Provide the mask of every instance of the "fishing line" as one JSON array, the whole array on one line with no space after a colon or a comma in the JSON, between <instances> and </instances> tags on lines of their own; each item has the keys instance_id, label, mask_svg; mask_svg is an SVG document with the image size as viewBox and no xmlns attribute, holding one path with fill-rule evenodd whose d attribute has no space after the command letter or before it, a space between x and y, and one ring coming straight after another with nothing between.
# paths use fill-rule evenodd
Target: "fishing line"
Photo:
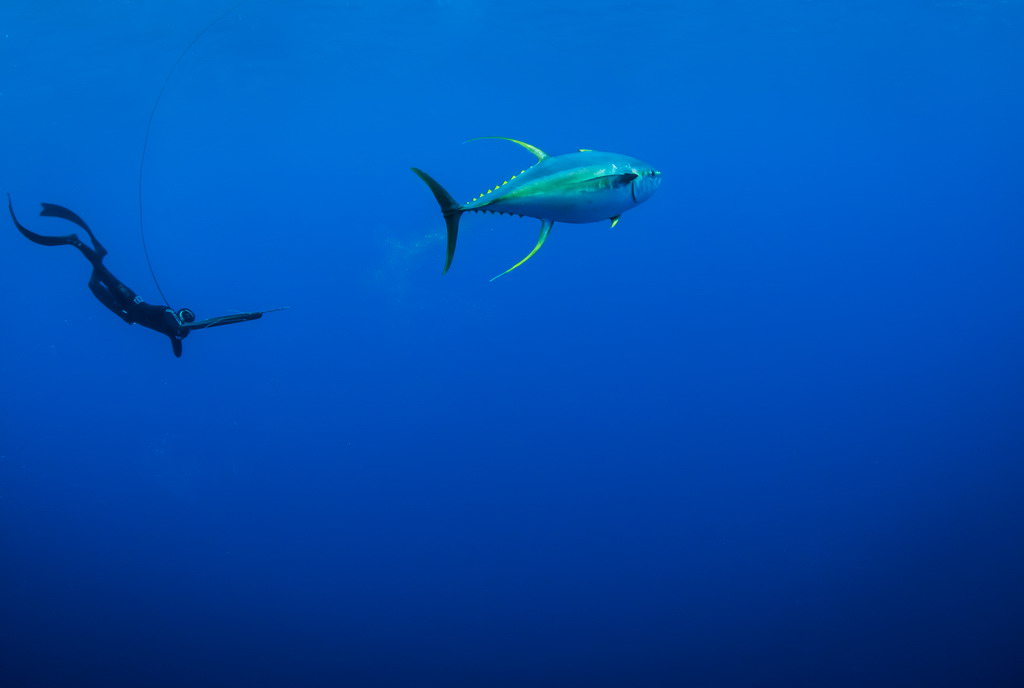
<instances>
[{"instance_id":1,"label":"fishing line","mask_svg":"<svg viewBox=\"0 0 1024 688\"><path fill-rule=\"evenodd\" d=\"M251 0L242 0L232 6L208 24L203 30L199 32L183 50L173 64L166 77L155 100L148 119L140 161L138 177L138 202L140 234L145 256L151 275L164 303L169 307L171 307L160 285L151 261L145 235L143 200L143 176L146 157L153 122L159 105L166 89L178 66L194 45L211 29L223 19L250 1Z\"/></svg>"}]
</instances>

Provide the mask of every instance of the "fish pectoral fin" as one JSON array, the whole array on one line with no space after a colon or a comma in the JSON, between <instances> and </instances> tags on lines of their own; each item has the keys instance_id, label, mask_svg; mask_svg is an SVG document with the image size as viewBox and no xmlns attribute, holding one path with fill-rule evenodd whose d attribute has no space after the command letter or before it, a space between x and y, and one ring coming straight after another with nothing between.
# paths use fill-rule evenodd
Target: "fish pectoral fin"
<instances>
[{"instance_id":1,"label":"fish pectoral fin","mask_svg":"<svg viewBox=\"0 0 1024 688\"><path fill-rule=\"evenodd\" d=\"M517 144L523 147L537 157L539 162L551 156L536 147L521 141L505 137L495 136L485 136L483 137L478 137L467 140L466 142L470 142L487 139L496 139L509 141Z\"/></svg>"},{"instance_id":2,"label":"fish pectoral fin","mask_svg":"<svg viewBox=\"0 0 1024 688\"><path fill-rule=\"evenodd\" d=\"M611 223L610 228L615 228L621 218L621 215L617 215L615 216L610 218Z\"/></svg>"},{"instance_id":3,"label":"fish pectoral fin","mask_svg":"<svg viewBox=\"0 0 1024 688\"><path fill-rule=\"evenodd\" d=\"M619 188L631 184L639 175L632 173L601 175L582 180L579 184L586 185L599 185L603 188Z\"/></svg>"},{"instance_id":4,"label":"fish pectoral fin","mask_svg":"<svg viewBox=\"0 0 1024 688\"><path fill-rule=\"evenodd\" d=\"M492 278L491 279L492 282L502 276L510 272L520 266L532 257L539 250L546 240L553 225L553 221L547 220L542 220L539 238L536 244L527 256L508 269Z\"/></svg>"}]
</instances>

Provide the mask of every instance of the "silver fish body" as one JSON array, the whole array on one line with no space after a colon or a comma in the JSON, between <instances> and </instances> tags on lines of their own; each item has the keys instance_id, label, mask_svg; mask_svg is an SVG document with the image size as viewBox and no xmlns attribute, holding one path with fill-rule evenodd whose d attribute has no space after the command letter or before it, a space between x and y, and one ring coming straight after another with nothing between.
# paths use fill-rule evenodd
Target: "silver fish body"
<instances>
[{"instance_id":1,"label":"silver fish body","mask_svg":"<svg viewBox=\"0 0 1024 688\"><path fill-rule=\"evenodd\" d=\"M551 157L532 145L511 139L504 139L519 144L538 157L537 163L464 204L457 203L443 187L421 170L412 169L432 190L445 216L448 232L448 248L444 271L450 267L456 243L459 219L464 212L498 212L536 218L542 221L540 237L534 248L524 259L496 277L506 274L531 258L543 244L555 222L582 224L609 219L614 227L622 213L649 199L660 185L661 173L649 165L635 158L619 154L588 150Z\"/></svg>"},{"instance_id":2,"label":"silver fish body","mask_svg":"<svg viewBox=\"0 0 1024 688\"><path fill-rule=\"evenodd\" d=\"M565 223L582 224L606 220L620 215L650 197L660 182L660 173L633 157L596 151L584 151L545 158L506 183L464 205L465 211L491 210Z\"/></svg>"}]
</instances>

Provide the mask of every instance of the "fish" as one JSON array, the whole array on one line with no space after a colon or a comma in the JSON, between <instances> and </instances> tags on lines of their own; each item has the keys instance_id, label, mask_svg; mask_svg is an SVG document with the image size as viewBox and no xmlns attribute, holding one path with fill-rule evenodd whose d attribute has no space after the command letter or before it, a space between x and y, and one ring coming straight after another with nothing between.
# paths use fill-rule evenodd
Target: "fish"
<instances>
[{"instance_id":1,"label":"fish","mask_svg":"<svg viewBox=\"0 0 1024 688\"><path fill-rule=\"evenodd\" d=\"M580 149L572 153L552 156L527 143L506 137L488 136L469 140L498 139L518 144L537 157L536 163L464 204L459 203L434 179L418 168L410 168L430 189L439 205L446 223L447 243L443 275L450 269L455 252L460 217L466 212L487 212L535 218L541 221L540 234L535 246L522 260L490 280L493 281L511 272L533 257L546 241L555 222L579 224L607 221L615 228L624 212L649 199L660 186L661 172L633 157L588 149Z\"/></svg>"}]
</instances>

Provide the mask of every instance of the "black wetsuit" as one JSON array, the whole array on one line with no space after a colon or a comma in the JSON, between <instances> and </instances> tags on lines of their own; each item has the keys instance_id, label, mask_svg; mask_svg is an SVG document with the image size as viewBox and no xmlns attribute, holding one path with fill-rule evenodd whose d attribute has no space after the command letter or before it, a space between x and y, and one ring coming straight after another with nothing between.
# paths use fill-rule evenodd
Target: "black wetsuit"
<instances>
[{"instance_id":1,"label":"black wetsuit","mask_svg":"<svg viewBox=\"0 0 1024 688\"><path fill-rule=\"evenodd\" d=\"M136 323L166 335L171 339L174 355L180 357L182 353L182 340L190 331L178 318L174 311L168 307L148 304L110 272L102 262L107 252L84 221L76 214L68 209L57 205L44 203L40 215L65 219L81 227L88 235L93 246L87 246L74 234L63 236L48 236L36 234L20 224L15 216L9 194L8 197L10 214L17 228L25 237L38 244L47 246L70 245L78 249L91 264L93 268L88 287L101 303L129 324Z\"/></svg>"}]
</instances>

